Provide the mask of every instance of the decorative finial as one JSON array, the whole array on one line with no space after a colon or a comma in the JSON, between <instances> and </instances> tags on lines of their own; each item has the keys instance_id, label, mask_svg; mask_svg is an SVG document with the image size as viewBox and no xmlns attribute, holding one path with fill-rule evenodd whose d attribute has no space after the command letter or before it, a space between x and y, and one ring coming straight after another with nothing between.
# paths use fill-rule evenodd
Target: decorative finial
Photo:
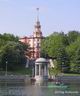
<instances>
[{"instance_id":1,"label":"decorative finial","mask_svg":"<svg viewBox=\"0 0 80 96\"><path fill-rule=\"evenodd\" d=\"M39 8L35 8L37 9L38 12L39 10Z\"/></svg>"},{"instance_id":2,"label":"decorative finial","mask_svg":"<svg viewBox=\"0 0 80 96\"><path fill-rule=\"evenodd\" d=\"M37 21L39 21L39 8L36 8L37 12Z\"/></svg>"}]
</instances>

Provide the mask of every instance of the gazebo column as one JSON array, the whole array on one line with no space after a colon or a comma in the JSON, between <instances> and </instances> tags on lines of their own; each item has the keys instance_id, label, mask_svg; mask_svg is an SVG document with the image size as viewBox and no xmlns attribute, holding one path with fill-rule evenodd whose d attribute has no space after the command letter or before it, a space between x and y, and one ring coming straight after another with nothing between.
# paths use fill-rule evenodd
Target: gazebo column
<instances>
[{"instance_id":1,"label":"gazebo column","mask_svg":"<svg viewBox=\"0 0 80 96\"><path fill-rule=\"evenodd\" d=\"M46 66L45 64L44 71L44 76L46 76Z\"/></svg>"},{"instance_id":2,"label":"gazebo column","mask_svg":"<svg viewBox=\"0 0 80 96\"><path fill-rule=\"evenodd\" d=\"M46 66L45 64L44 71L44 75L47 76L48 72L47 64Z\"/></svg>"},{"instance_id":3,"label":"gazebo column","mask_svg":"<svg viewBox=\"0 0 80 96\"><path fill-rule=\"evenodd\" d=\"M48 65L46 65L46 74L48 77Z\"/></svg>"},{"instance_id":4,"label":"gazebo column","mask_svg":"<svg viewBox=\"0 0 80 96\"><path fill-rule=\"evenodd\" d=\"M41 65L39 63L39 77L41 74Z\"/></svg>"},{"instance_id":5,"label":"gazebo column","mask_svg":"<svg viewBox=\"0 0 80 96\"><path fill-rule=\"evenodd\" d=\"M37 73L36 72L37 72L36 68L36 64L35 66L35 77Z\"/></svg>"}]
</instances>

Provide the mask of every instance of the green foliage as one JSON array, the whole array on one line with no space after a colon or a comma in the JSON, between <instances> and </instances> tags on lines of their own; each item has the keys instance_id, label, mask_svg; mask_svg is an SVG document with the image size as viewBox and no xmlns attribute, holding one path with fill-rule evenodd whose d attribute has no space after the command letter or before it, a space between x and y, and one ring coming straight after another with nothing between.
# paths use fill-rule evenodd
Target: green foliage
<instances>
[{"instance_id":1,"label":"green foliage","mask_svg":"<svg viewBox=\"0 0 80 96\"><path fill-rule=\"evenodd\" d=\"M69 64L69 57L65 50L66 49L59 49L57 53L57 59L58 65L57 65L59 69L60 70L62 71L60 72L68 72L70 67Z\"/></svg>"},{"instance_id":2,"label":"green foliage","mask_svg":"<svg viewBox=\"0 0 80 96\"><path fill-rule=\"evenodd\" d=\"M24 67L25 68L26 61L25 52L28 48L28 46L20 42L19 43L18 37L12 36L14 35L6 34L2 34L4 35L0 35L0 68L3 70L5 70L6 64L7 61L7 65L8 71L16 70L16 69Z\"/></svg>"},{"instance_id":3,"label":"green foliage","mask_svg":"<svg viewBox=\"0 0 80 96\"><path fill-rule=\"evenodd\" d=\"M80 36L80 33L77 31L69 31L68 34L68 39L69 43L71 43L75 42L78 36Z\"/></svg>"},{"instance_id":4,"label":"green foliage","mask_svg":"<svg viewBox=\"0 0 80 96\"><path fill-rule=\"evenodd\" d=\"M50 35L50 36L45 38L42 42L42 52L48 53L48 55L53 57L57 55L57 50L60 48L65 48L63 47L67 46L68 42L66 35L57 33L56 35L54 34ZM45 51L45 49L46 49L46 50Z\"/></svg>"},{"instance_id":5,"label":"green foliage","mask_svg":"<svg viewBox=\"0 0 80 96\"><path fill-rule=\"evenodd\" d=\"M13 34L9 34L5 33L2 35L0 33L0 38L4 40L5 41L18 41L19 39L16 35L16 38Z\"/></svg>"},{"instance_id":6,"label":"green foliage","mask_svg":"<svg viewBox=\"0 0 80 96\"><path fill-rule=\"evenodd\" d=\"M72 58L71 67L71 71L76 73L80 73L80 47L76 50L75 55L73 60Z\"/></svg>"},{"instance_id":7,"label":"green foliage","mask_svg":"<svg viewBox=\"0 0 80 96\"><path fill-rule=\"evenodd\" d=\"M79 73L79 67L77 61L79 62L79 60L77 60L80 55L80 54L77 54L76 52L80 47L80 33L77 31L69 31L69 33L65 34L63 32L61 33L55 32L49 36L47 37L45 37L45 38L42 42L41 50L42 54L42 56L47 57L57 58L56 59L58 64L57 65L58 69L62 72L75 72ZM74 71L74 69L76 65L76 69ZM78 71L75 71L76 70Z\"/></svg>"}]
</instances>

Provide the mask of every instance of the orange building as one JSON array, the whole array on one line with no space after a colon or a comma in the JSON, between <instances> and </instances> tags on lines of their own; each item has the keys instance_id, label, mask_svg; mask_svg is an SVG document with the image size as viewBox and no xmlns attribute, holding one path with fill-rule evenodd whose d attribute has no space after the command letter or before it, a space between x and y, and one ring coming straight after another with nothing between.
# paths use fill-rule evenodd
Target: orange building
<instances>
[{"instance_id":1,"label":"orange building","mask_svg":"<svg viewBox=\"0 0 80 96\"><path fill-rule=\"evenodd\" d=\"M30 59L36 59L40 57L41 49L41 41L43 38L42 32L41 31L41 27L39 19L39 15L37 15L37 19L36 23L34 27L35 27L34 30L33 35L29 37L25 36L26 37L20 38L19 42L20 41L24 43L29 45L30 47L28 54L27 54ZM39 12L39 8L37 8L37 12Z\"/></svg>"}]
</instances>

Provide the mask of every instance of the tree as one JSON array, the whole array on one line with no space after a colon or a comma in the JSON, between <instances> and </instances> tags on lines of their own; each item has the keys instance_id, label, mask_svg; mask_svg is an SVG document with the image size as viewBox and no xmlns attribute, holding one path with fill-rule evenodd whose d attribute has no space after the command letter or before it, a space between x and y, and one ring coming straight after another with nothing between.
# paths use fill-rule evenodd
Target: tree
<instances>
[{"instance_id":1,"label":"tree","mask_svg":"<svg viewBox=\"0 0 80 96\"><path fill-rule=\"evenodd\" d=\"M77 66L80 65L76 62L78 61L79 63L78 59L80 56L79 57L80 53L79 55L80 43L80 36L78 36L76 40L68 46L66 48L67 53L69 57L70 63L70 71L76 73L74 72L79 73L78 68Z\"/></svg>"},{"instance_id":2,"label":"tree","mask_svg":"<svg viewBox=\"0 0 80 96\"><path fill-rule=\"evenodd\" d=\"M69 72L70 67L69 62L69 57L64 48L59 48L57 51L57 59L58 65L57 63L58 68L62 73L67 72Z\"/></svg>"},{"instance_id":3,"label":"tree","mask_svg":"<svg viewBox=\"0 0 80 96\"><path fill-rule=\"evenodd\" d=\"M54 58L58 58L56 59L58 63L57 65L60 71L61 69L62 72L66 72L69 71L69 59L67 54L65 50L66 46L69 45L67 37L68 36L63 33L53 33L53 34L45 38L46 39L42 41L42 48L43 56L45 56L46 58L46 56Z\"/></svg>"},{"instance_id":4,"label":"tree","mask_svg":"<svg viewBox=\"0 0 80 96\"><path fill-rule=\"evenodd\" d=\"M18 42L19 40L19 38L18 37L13 35L14 34L10 34L4 33L5 34L1 35L1 39L5 40L6 41L13 41Z\"/></svg>"},{"instance_id":5,"label":"tree","mask_svg":"<svg viewBox=\"0 0 80 96\"><path fill-rule=\"evenodd\" d=\"M74 59L71 61L71 72L78 73L80 73L80 46L79 46L75 53Z\"/></svg>"},{"instance_id":6,"label":"tree","mask_svg":"<svg viewBox=\"0 0 80 96\"><path fill-rule=\"evenodd\" d=\"M0 53L2 54L1 57L1 62L3 70L5 70L5 64L7 60L8 65L7 63L8 67L8 70L11 70L9 71L14 70L20 67L25 67L26 62L25 51L26 50L28 46L25 45L23 46L24 45L18 42L16 42L10 41L12 42L9 41L2 49L2 51ZM25 49L25 47L26 47L26 48Z\"/></svg>"},{"instance_id":7,"label":"tree","mask_svg":"<svg viewBox=\"0 0 80 96\"><path fill-rule=\"evenodd\" d=\"M80 33L77 31L69 31L68 34L68 38L69 44L70 44L76 41L78 36L80 36Z\"/></svg>"}]
</instances>

